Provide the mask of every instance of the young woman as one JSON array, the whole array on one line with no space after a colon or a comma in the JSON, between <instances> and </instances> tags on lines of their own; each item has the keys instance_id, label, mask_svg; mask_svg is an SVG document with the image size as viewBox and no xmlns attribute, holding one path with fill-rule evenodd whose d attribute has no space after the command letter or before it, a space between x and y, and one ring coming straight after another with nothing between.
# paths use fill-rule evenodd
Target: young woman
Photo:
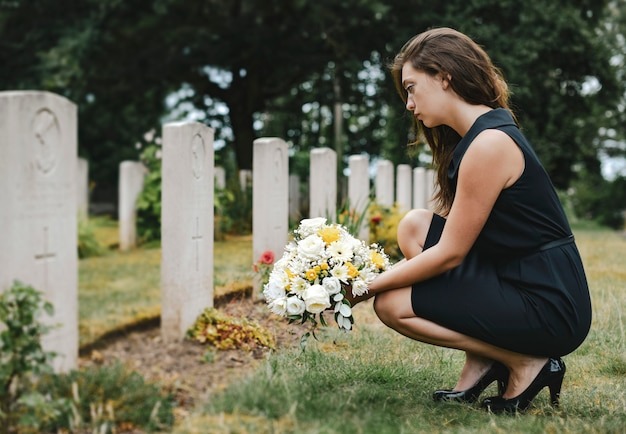
<instances>
[{"instance_id":1,"label":"young woman","mask_svg":"<svg viewBox=\"0 0 626 434\"><path fill-rule=\"evenodd\" d=\"M417 130L430 146L437 169L437 213L425 210L412 210L402 220L398 229L398 243L406 259L374 280L367 296L375 295L374 308L380 319L391 328L412 339L465 352L465 364L454 389L435 391L433 399L474 402L490 383L498 381L500 395L483 399L482 406L495 413L524 411L543 387L549 387L552 405L557 405L565 370L561 357L575 350L585 339L591 324L591 305L584 269L569 225L552 183L529 143L521 133L508 107L508 87L486 53L466 35L447 28L437 28L420 34L408 41L396 57L391 69L397 88L409 111L413 114Z\"/></svg>"}]
</instances>

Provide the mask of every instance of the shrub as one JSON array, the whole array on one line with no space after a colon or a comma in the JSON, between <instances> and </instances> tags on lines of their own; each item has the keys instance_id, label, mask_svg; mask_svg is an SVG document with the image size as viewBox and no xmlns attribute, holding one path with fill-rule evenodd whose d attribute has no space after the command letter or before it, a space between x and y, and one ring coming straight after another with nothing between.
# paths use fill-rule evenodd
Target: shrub
<instances>
[{"instance_id":1,"label":"shrub","mask_svg":"<svg viewBox=\"0 0 626 434\"><path fill-rule=\"evenodd\" d=\"M387 207L374 203L370 205L368 212L369 218L370 242L379 244L384 250L389 257L391 262L395 262L403 258L403 256L398 246L397 239L397 228L400 221L403 217L405 213L401 212L396 204L391 207Z\"/></svg>"},{"instance_id":2,"label":"shrub","mask_svg":"<svg viewBox=\"0 0 626 434\"><path fill-rule=\"evenodd\" d=\"M78 257L82 259L84 258L102 256L106 249L99 243L95 235L93 224L86 218L79 218L78 223Z\"/></svg>"},{"instance_id":3,"label":"shrub","mask_svg":"<svg viewBox=\"0 0 626 434\"><path fill-rule=\"evenodd\" d=\"M137 212L137 230L139 241L142 244L161 241L161 182L162 178L161 173L161 147L156 144L149 144L141 154L140 159L149 171L144 180L144 187L137 200L136 206Z\"/></svg>"},{"instance_id":4,"label":"shrub","mask_svg":"<svg viewBox=\"0 0 626 434\"><path fill-rule=\"evenodd\" d=\"M40 422L58 416L61 402L33 389L33 385L38 379L40 375L53 372L50 363L55 353L43 351L40 338L52 328L39 321L43 313L52 314L53 308L51 304L43 300L42 293L27 285L17 281L11 287L0 295L0 432L7 433L16 431L21 432L37 432Z\"/></svg>"},{"instance_id":5,"label":"shrub","mask_svg":"<svg viewBox=\"0 0 626 434\"><path fill-rule=\"evenodd\" d=\"M71 372L67 374L50 376L40 382L40 389L63 399L66 404L61 415L46 424L44 428L51 432L66 430L73 432L131 432L157 431L168 431L174 422L173 410L174 400L171 395L163 392L154 384L146 382L140 374L125 367L119 363L108 366L93 366L83 370Z\"/></svg>"},{"instance_id":6,"label":"shrub","mask_svg":"<svg viewBox=\"0 0 626 434\"><path fill-rule=\"evenodd\" d=\"M190 329L187 334L188 337L200 343L205 343L211 345L220 350L237 349L245 349L250 350L256 347L261 346L273 349L275 345L273 336L266 330L257 324L244 319L234 318L221 313L213 308L208 308L199 316L195 323Z\"/></svg>"}]
</instances>

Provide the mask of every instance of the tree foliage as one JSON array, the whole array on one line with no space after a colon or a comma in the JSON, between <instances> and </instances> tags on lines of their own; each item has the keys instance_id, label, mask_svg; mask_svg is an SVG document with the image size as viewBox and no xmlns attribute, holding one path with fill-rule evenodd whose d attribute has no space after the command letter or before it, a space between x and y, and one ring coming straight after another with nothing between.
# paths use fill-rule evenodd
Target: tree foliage
<instances>
[{"instance_id":1,"label":"tree foliage","mask_svg":"<svg viewBox=\"0 0 626 434\"><path fill-rule=\"evenodd\" d=\"M407 115L392 86L385 65L409 37L432 26L451 26L468 34L485 47L512 86L514 107L526 132L559 188L568 186L581 166L588 172L599 173L598 152L608 146L601 134L612 131L614 141L624 136L624 81L613 58L625 49L619 23L623 23L623 0L537 0L529 3L510 0L452 0L445 2L393 0L267 0L262 2L250 0L84 0L80 2L44 0L0 0L0 89L45 89L61 94L78 103L80 152L92 161L92 175L101 194L116 185L117 166L121 160L138 157L135 145L146 131L159 127L162 121L191 112L195 118L216 128L216 139L226 144L217 159L235 156L237 168L251 168L253 138L263 135L276 135L290 141L296 153L317 146L337 147L338 155L365 152L406 163ZM305 171L306 159L297 160Z\"/></svg>"}]
</instances>

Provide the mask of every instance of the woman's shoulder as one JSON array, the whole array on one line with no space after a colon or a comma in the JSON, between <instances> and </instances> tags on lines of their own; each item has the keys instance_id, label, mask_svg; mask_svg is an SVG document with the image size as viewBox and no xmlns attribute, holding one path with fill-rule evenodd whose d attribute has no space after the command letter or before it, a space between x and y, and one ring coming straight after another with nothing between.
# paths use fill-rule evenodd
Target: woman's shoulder
<instances>
[{"instance_id":1,"label":"woman's shoulder","mask_svg":"<svg viewBox=\"0 0 626 434\"><path fill-rule=\"evenodd\" d=\"M480 132L469 145L460 163L459 171L486 172L507 179L507 186L519 178L524 169L525 163L525 159L523 153L515 141L506 133L497 129L487 129Z\"/></svg>"}]
</instances>

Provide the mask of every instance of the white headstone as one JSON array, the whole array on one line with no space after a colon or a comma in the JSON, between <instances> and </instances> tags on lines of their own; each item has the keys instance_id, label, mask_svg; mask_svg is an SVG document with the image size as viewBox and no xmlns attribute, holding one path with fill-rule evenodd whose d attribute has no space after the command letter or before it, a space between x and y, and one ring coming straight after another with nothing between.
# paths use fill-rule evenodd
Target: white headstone
<instances>
[{"instance_id":1,"label":"white headstone","mask_svg":"<svg viewBox=\"0 0 626 434\"><path fill-rule=\"evenodd\" d=\"M309 215L311 218L316 217L324 217L334 221L336 213L337 191L337 155L335 151L329 148L314 148L310 153L309 205Z\"/></svg>"},{"instance_id":2,"label":"white headstone","mask_svg":"<svg viewBox=\"0 0 626 434\"><path fill-rule=\"evenodd\" d=\"M394 171L393 162L386 160L379 160L376 165L375 191L376 203L385 207L392 207L394 200Z\"/></svg>"},{"instance_id":3,"label":"white headstone","mask_svg":"<svg viewBox=\"0 0 626 434\"><path fill-rule=\"evenodd\" d=\"M370 187L369 166L369 158L365 155L351 155L349 160L348 196L350 208L358 217L366 213L369 204ZM364 217L357 236L364 241L369 241L369 227L367 217Z\"/></svg>"},{"instance_id":4,"label":"white headstone","mask_svg":"<svg viewBox=\"0 0 626 434\"><path fill-rule=\"evenodd\" d=\"M413 209L427 209L426 188L426 169L423 167L418 167L413 169Z\"/></svg>"},{"instance_id":5,"label":"white headstone","mask_svg":"<svg viewBox=\"0 0 626 434\"><path fill-rule=\"evenodd\" d=\"M222 190L226 188L226 178L225 169L222 167L218 166L214 168L215 174L215 188Z\"/></svg>"},{"instance_id":6,"label":"white headstone","mask_svg":"<svg viewBox=\"0 0 626 434\"><path fill-rule=\"evenodd\" d=\"M434 196L436 192L435 179L435 171L429 168L426 172L426 194L426 205L428 209L434 211L435 205Z\"/></svg>"},{"instance_id":7,"label":"white headstone","mask_svg":"<svg viewBox=\"0 0 626 434\"><path fill-rule=\"evenodd\" d=\"M147 170L143 163L132 161L124 161L120 163L119 172L119 201L118 212L119 234L119 248L123 251L131 249L135 247L137 243L136 214L136 204L138 197L143 190L144 180Z\"/></svg>"},{"instance_id":8,"label":"white headstone","mask_svg":"<svg viewBox=\"0 0 626 434\"><path fill-rule=\"evenodd\" d=\"M239 178L240 186L242 191L246 192L249 187L251 187L252 183L253 176L252 175L252 171L243 169L245 170L239 170Z\"/></svg>"},{"instance_id":9,"label":"white headstone","mask_svg":"<svg viewBox=\"0 0 626 434\"><path fill-rule=\"evenodd\" d=\"M79 218L88 218L89 198L89 183L88 172L89 168L88 161L83 158L78 158L77 163L77 206Z\"/></svg>"},{"instance_id":10,"label":"white headstone","mask_svg":"<svg viewBox=\"0 0 626 434\"><path fill-rule=\"evenodd\" d=\"M214 131L205 125L196 122L166 124L163 128L161 243L162 248L161 271L161 333L164 340L171 341L182 339L203 309L213 306L213 255L214 155L213 145Z\"/></svg>"},{"instance_id":11,"label":"white headstone","mask_svg":"<svg viewBox=\"0 0 626 434\"><path fill-rule=\"evenodd\" d=\"M34 91L22 92L0 92L0 239L2 243L0 250L0 291L6 291L16 279L43 292L46 299L52 303L55 311L52 318L44 315L43 322L58 326L42 339L44 349L59 354L52 363L56 371L63 372L76 368L78 356L78 308L77 289L78 285L76 180L77 158L77 110L75 104L60 96L51 93Z\"/></svg>"},{"instance_id":12,"label":"white headstone","mask_svg":"<svg viewBox=\"0 0 626 434\"><path fill-rule=\"evenodd\" d=\"M406 164L401 164L397 166L396 185L396 202L401 213L408 212L412 207L412 170L410 165Z\"/></svg>"},{"instance_id":13,"label":"white headstone","mask_svg":"<svg viewBox=\"0 0 626 434\"><path fill-rule=\"evenodd\" d=\"M278 138L258 138L253 143L253 261L257 261L263 252L271 250L277 259L281 257L288 240L288 182L289 171L288 158L288 148L286 142ZM255 278L254 291L257 297L260 296L260 281Z\"/></svg>"},{"instance_id":14,"label":"white headstone","mask_svg":"<svg viewBox=\"0 0 626 434\"><path fill-rule=\"evenodd\" d=\"M300 180L299 176L295 174L291 174L289 177L289 218L293 221L299 221L301 215L300 210L300 205L301 201L300 194Z\"/></svg>"}]
</instances>

